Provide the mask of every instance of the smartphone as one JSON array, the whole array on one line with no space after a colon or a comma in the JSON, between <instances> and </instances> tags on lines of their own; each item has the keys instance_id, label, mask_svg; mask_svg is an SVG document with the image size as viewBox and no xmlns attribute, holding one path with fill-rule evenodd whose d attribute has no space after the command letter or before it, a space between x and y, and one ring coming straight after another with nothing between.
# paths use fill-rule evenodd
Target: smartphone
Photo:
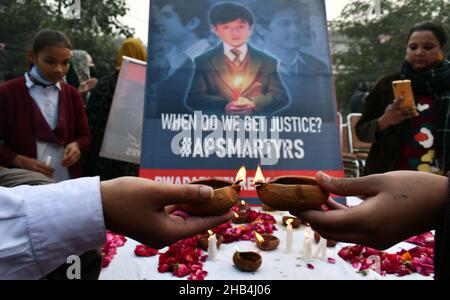
<instances>
[{"instance_id":1,"label":"smartphone","mask_svg":"<svg viewBox=\"0 0 450 300\"><path fill-rule=\"evenodd\" d=\"M410 80L400 80L398 81L393 81L392 84L395 98L400 99L400 97L403 97L403 100L400 100L400 108L415 107L415 101Z\"/></svg>"}]
</instances>

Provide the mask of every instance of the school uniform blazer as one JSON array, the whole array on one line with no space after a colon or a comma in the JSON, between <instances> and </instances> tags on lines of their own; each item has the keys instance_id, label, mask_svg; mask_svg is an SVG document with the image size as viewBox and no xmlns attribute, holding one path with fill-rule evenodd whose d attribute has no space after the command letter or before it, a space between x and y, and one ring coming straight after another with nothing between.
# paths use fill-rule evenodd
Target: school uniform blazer
<instances>
[{"instance_id":1,"label":"school uniform blazer","mask_svg":"<svg viewBox=\"0 0 450 300\"><path fill-rule=\"evenodd\" d=\"M225 106L233 99L234 78L225 61L224 48L222 43L221 45L211 50L196 58L195 63L195 74L186 100L186 104L190 109L203 111L208 113L223 114L225 111ZM288 94L285 87L278 74L278 61L274 58L248 45L249 65L243 77L243 82L241 86L241 96L249 99L254 102L256 107L255 114L272 114L288 105L290 101Z\"/></svg>"},{"instance_id":2,"label":"school uniform blazer","mask_svg":"<svg viewBox=\"0 0 450 300\"><path fill-rule=\"evenodd\" d=\"M25 78L23 76L16 79L8 81L0 86L0 165L10 167L16 156L20 154L33 158L37 158L37 136L33 115L37 113L34 110L31 97L25 83ZM87 118L83 108L83 102L78 90L67 84L61 83L58 124L53 132L59 132L61 141L65 146L72 142L78 142L81 153L88 149L91 139ZM69 167L69 171L71 178L76 178L81 176L81 164L79 160L75 165Z\"/></svg>"}]
</instances>

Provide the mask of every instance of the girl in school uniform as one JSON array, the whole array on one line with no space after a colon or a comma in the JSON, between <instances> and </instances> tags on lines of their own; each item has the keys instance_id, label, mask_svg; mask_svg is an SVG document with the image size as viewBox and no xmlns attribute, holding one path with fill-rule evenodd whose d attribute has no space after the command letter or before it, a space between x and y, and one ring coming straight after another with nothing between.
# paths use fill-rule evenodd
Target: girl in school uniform
<instances>
[{"instance_id":1,"label":"girl in school uniform","mask_svg":"<svg viewBox=\"0 0 450 300\"><path fill-rule=\"evenodd\" d=\"M61 80L69 70L72 53L72 46L67 37L61 32L50 30L43 30L35 36L32 49L29 54L32 65L31 70L18 78L7 82L0 86L0 165L11 168L19 168L39 172L53 178L57 182L81 176L81 168L80 159L81 153L88 149L91 139L87 118L83 109L83 102L79 91Z\"/></svg>"}]
</instances>

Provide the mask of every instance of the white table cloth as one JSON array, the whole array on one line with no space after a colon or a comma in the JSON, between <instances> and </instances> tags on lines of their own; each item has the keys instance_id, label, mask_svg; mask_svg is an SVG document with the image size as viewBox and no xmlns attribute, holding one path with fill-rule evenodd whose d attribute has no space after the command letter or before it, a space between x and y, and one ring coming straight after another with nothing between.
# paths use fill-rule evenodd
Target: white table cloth
<instances>
[{"instance_id":1,"label":"white table cloth","mask_svg":"<svg viewBox=\"0 0 450 300\"><path fill-rule=\"evenodd\" d=\"M305 226L293 230L293 251L290 255L285 252L286 246L286 227L281 224L282 217L289 214L285 212L270 212L277 220L276 226L278 230L273 234L281 240L278 249L269 252L259 250L254 242L246 241L234 242L230 244L222 244L219 249L220 261L207 260L204 264L204 270L209 272L204 280L366 280L370 279L391 280L433 280L431 276L427 277L417 274L401 277L393 275L381 276L371 270L366 277L361 274L347 262L341 259L338 254L339 250L346 246L352 245L339 242L335 248L327 248L327 257L335 258L335 264L317 259L312 259L308 261L303 260L300 253L303 245ZM158 255L151 257L137 257L134 253L134 249L139 243L129 238L124 246L117 248L117 254L108 267L102 270L100 279L105 280L181 280L169 273L158 273ZM262 265L256 272L250 273L242 272L234 266L232 259L236 247L241 251L258 251L262 256ZM403 242L385 251L395 253L403 249L407 250L417 246ZM361 201L356 198L351 198L346 201L350 205L356 205ZM313 255L318 244L313 242ZM313 264L314 269L308 269L307 264ZM159 251L165 253L167 247ZM182 280L188 279L186 275Z\"/></svg>"}]
</instances>

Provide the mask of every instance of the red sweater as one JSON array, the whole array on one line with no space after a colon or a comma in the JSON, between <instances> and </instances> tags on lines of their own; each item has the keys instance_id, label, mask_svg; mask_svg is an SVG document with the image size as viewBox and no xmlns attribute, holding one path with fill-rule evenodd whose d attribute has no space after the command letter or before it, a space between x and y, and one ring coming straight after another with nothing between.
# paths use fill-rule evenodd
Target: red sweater
<instances>
[{"instance_id":1,"label":"red sweater","mask_svg":"<svg viewBox=\"0 0 450 300\"><path fill-rule=\"evenodd\" d=\"M34 107L33 101L25 84L25 78L21 77L16 79L8 81L0 86L0 165L7 167L11 166L12 162L17 155L23 155L32 158L37 158L37 153L36 145L37 141L36 127L33 121L35 118L33 116ZM79 143L81 153L88 149L91 139L89 128L86 115L84 111L82 99L78 90L67 84L61 83L58 123L54 132L58 132L64 146L74 141ZM72 178L76 178L81 176L81 164L79 160L76 164L69 168L69 173Z\"/></svg>"}]
</instances>

